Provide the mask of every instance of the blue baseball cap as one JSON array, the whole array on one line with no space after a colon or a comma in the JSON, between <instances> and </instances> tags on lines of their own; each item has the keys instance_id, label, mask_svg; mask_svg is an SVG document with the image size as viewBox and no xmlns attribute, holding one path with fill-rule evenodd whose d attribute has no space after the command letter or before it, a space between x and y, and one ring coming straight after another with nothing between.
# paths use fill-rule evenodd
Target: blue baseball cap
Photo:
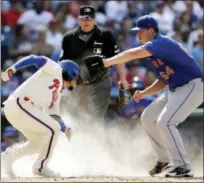
<instances>
[{"instance_id":1,"label":"blue baseball cap","mask_svg":"<svg viewBox=\"0 0 204 183\"><path fill-rule=\"evenodd\" d=\"M160 29L158 27L158 22L151 16L149 15L145 15L143 16L138 19L137 18L136 27L132 28L131 31L136 31L144 29L152 28L156 29Z\"/></svg>"},{"instance_id":2,"label":"blue baseball cap","mask_svg":"<svg viewBox=\"0 0 204 183\"><path fill-rule=\"evenodd\" d=\"M79 77L80 70L78 64L71 60L62 60L60 63L61 68L62 66L63 72L63 79L66 80L77 80Z\"/></svg>"},{"instance_id":3,"label":"blue baseball cap","mask_svg":"<svg viewBox=\"0 0 204 183\"><path fill-rule=\"evenodd\" d=\"M7 137L16 136L18 136L18 132L15 128L11 126L7 126L4 131L4 134L3 135Z\"/></svg>"}]
</instances>

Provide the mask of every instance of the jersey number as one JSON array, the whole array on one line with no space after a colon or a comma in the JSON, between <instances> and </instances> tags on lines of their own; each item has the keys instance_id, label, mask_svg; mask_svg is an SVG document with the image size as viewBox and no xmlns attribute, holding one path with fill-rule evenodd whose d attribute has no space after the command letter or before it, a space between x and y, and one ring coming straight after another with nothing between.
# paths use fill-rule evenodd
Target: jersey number
<instances>
[{"instance_id":1,"label":"jersey number","mask_svg":"<svg viewBox=\"0 0 204 183\"><path fill-rule=\"evenodd\" d=\"M174 74L174 70L169 67L170 66L165 66L165 72L159 72L159 74L164 80L168 80L171 75Z\"/></svg>"}]
</instances>

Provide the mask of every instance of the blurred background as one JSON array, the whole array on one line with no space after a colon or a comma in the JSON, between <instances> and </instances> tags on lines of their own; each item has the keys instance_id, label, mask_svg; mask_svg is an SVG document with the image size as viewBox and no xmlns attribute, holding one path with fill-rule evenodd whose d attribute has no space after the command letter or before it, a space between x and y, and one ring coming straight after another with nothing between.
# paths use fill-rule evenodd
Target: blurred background
<instances>
[{"instance_id":1,"label":"blurred background","mask_svg":"<svg viewBox=\"0 0 204 183\"><path fill-rule=\"evenodd\" d=\"M204 1L200 0L194 1L177 1L173 0L157 1L147 1L133 0L125 1L121 0L115 1L110 1L104 0L100 1L78 0L74 1L64 0L40 1L23 0L1 0L1 70L4 70L23 56L26 56L31 54L44 55L58 62L61 49L61 41L65 32L78 26L77 17L80 6L86 4L90 4L97 10L96 19L97 25L107 28L112 32L116 39L118 45L121 51L140 45L136 35L131 33L130 29L135 26L137 18L148 13L158 20L161 34L167 35L183 44L184 47L192 54L199 66L203 69L204 62L203 57L203 13ZM156 79L149 63L143 60L135 60L126 64L127 80L131 85L132 82L141 83L137 85L140 89L148 86ZM1 99L2 103L9 95L13 91L25 80L35 72L35 68L31 67L16 74L9 82L1 83ZM2 150L13 143L19 141L19 134L14 128L10 127L4 116L3 111L1 112L1 122ZM109 114L111 117L111 110L115 103L118 93L118 85L119 77L115 67L112 67L111 73L112 79L112 88ZM135 110L127 111L131 113L131 119L136 116L138 117L144 109L150 102L146 101L143 106L137 106ZM198 111L197 115L203 115ZM127 120L131 120L127 117L123 116ZM153 100L154 97L148 100ZM116 117L114 114L112 118Z\"/></svg>"}]
</instances>

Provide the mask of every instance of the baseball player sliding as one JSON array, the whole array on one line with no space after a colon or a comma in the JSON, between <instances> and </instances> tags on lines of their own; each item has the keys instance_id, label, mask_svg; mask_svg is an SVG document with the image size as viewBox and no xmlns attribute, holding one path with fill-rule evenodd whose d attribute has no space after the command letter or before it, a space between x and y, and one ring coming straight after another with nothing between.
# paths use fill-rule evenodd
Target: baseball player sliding
<instances>
[{"instance_id":1,"label":"baseball player sliding","mask_svg":"<svg viewBox=\"0 0 204 183\"><path fill-rule=\"evenodd\" d=\"M15 176L12 167L12 163L16 160L26 155L37 153L39 153L39 155L33 166L33 174L47 177L58 177L59 175L48 168L47 164L52 154L56 144L57 139L61 131L65 133L70 138L71 131L62 120L59 114L59 105L61 97L62 88L67 88L71 90L76 86L76 81L79 77L79 68L77 64L69 60L64 60L59 63L61 64L56 63L48 58L43 56L39 56L31 55L32 56L25 57L21 59L2 73L2 77L3 81L8 81L17 70L33 65L40 69L16 89L8 98L4 103L4 110L7 120L25 136L28 140L27 142L7 149L2 155L2 162L6 172L10 176Z\"/></svg>"},{"instance_id":2,"label":"baseball player sliding","mask_svg":"<svg viewBox=\"0 0 204 183\"><path fill-rule=\"evenodd\" d=\"M162 90L168 86L168 93L165 92L147 107L144 111L141 117L141 121L149 137L153 147L158 157L158 161L154 168L148 172L152 175L160 173L168 166L170 162L174 164L165 177L176 177L193 176L191 165L184 147L182 139L178 130L177 125L184 121L203 101L203 85L204 75L199 67L194 60L178 42L159 34L159 30L157 21L149 15L141 16L137 21L137 27L133 28L132 30L137 32L140 42L144 45L130 49L108 59L103 59L104 66L108 67L112 65L124 63L134 59L143 58L148 58L150 59L157 77L156 81L149 87L141 91L136 91L133 98L137 101Z\"/></svg>"}]
</instances>

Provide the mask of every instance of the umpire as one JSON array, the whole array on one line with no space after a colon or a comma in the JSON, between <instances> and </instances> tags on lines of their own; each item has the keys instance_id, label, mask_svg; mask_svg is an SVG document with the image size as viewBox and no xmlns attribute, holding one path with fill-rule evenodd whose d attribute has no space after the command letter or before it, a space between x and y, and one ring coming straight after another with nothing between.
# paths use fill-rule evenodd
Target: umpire
<instances>
[{"instance_id":1,"label":"umpire","mask_svg":"<svg viewBox=\"0 0 204 183\"><path fill-rule=\"evenodd\" d=\"M110 70L106 68L98 68L100 69L93 68L89 68L86 63L84 58L93 55L101 55L106 58L112 57L113 56L120 52L117 45L115 40L111 32L107 30L96 25L95 14L95 9L91 6L87 5L81 7L80 10L78 20L80 26L73 30L69 31L64 35L62 43L62 52L59 60L70 59L78 63L80 70L80 74L84 83L79 85L72 93L72 97L77 109L74 110L74 112L80 111L79 113L83 112L88 113L97 117L103 119L108 107L109 102L112 83L110 75ZM119 64L121 65L117 65L117 69L120 76L121 82L123 82L126 87L125 71L124 64ZM70 105L66 107L70 109Z\"/></svg>"}]
</instances>

